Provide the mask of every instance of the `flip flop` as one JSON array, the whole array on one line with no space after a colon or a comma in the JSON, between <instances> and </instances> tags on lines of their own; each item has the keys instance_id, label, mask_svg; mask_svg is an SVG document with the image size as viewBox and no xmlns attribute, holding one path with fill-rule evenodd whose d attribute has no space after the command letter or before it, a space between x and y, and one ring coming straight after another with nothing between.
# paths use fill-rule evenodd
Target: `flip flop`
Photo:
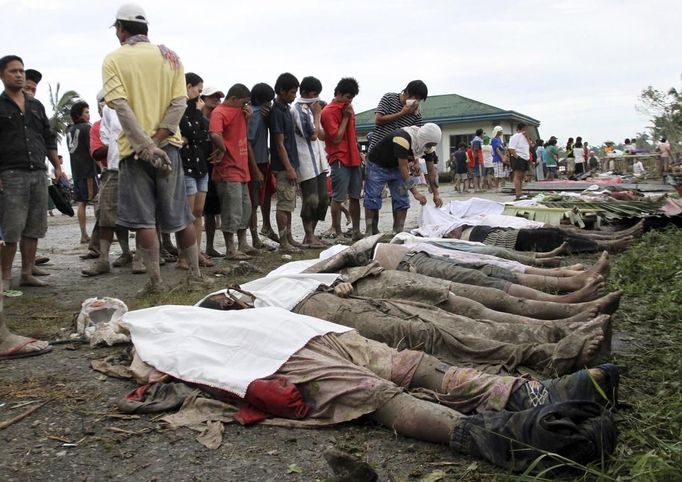
<instances>
[{"instance_id":1,"label":"flip flop","mask_svg":"<svg viewBox=\"0 0 682 482\"><path fill-rule=\"evenodd\" d=\"M79 258L83 260L94 259L96 259L100 257L100 254L93 251L87 251L89 252L83 255L79 255Z\"/></svg>"},{"instance_id":2,"label":"flip flop","mask_svg":"<svg viewBox=\"0 0 682 482\"><path fill-rule=\"evenodd\" d=\"M48 345L45 349L22 353L21 350L30 344L38 340L31 338L8 351L0 353L0 361L16 359L29 357L41 355L49 352L53 350L52 345Z\"/></svg>"},{"instance_id":3,"label":"flip flop","mask_svg":"<svg viewBox=\"0 0 682 482\"><path fill-rule=\"evenodd\" d=\"M9 289L8 290L4 290L2 293L3 296L8 297L18 297L23 295L23 292L19 290L15 290Z\"/></svg>"}]
</instances>

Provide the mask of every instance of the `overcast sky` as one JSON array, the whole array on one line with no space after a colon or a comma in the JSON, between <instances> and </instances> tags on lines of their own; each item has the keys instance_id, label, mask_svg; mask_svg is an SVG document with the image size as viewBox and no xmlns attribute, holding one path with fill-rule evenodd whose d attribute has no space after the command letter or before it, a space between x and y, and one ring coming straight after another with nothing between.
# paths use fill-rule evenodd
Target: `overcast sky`
<instances>
[{"instance_id":1,"label":"overcast sky","mask_svg":"<svg viewBox=\"0 0 682 482\"><path fill-rule=\"evenodd\" d=\"M323 82L323 98L329 99L339 78L352 75L360 82L360 93L355 102L356 112L374 108L384 92L400 91L409 80L420 78L427 83L430 95L455 93L505 109L518 111L541 121L541 137L557 136L563 143L568 136L580 136L596 146L607 140L621 141L645 129L649 119L636 111L639 94L648 84L664 90L681 84L682 54L679 37L682 13L679 0L660 1L602 0L490 0L486 2L425 0L380 0L270 1L149 0L139 3L148 14L151 42L165 44L179 54L187 71L197 72L207 84L226 89L237 81L249 86L262 81L273 84L278 74L288 70L300 78L312 74ZM37 96L49 110L48 83L79 92L92 106L101 84L102 57L119 46L112 27L119 2L83 0L0 0L3 24L0 30L1 55L16 54L24 58L26 68L36 68L44 74Z\"/></svg>"}]
</instances>

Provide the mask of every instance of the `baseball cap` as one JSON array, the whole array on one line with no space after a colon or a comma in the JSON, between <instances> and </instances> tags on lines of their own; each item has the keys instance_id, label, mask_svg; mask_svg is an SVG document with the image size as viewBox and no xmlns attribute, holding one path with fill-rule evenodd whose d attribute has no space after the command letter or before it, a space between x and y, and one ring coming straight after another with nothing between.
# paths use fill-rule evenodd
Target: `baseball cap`
<instances>
[{"instance_id":1,"label":"baseball cap","mask_svg":"<svg viewBox=\"0 0 682 482\"><path fill-rule=\"evenodd\" d=\"M219 94L220 97L225 97L225 94L220 90L216 87L210 86L208 86L203 88L201 95L201 97L210 97Z\"/></svg>"},{"instance_id":2,"label":"baseball cap","mask_svg":"<svg viewBox=\"0 0 682 482\"><path fill-rule=\"evenodd\" d=\"M37 84L41 81L42 77L42 74L38 71L34 69L26 69L25 72L25 76L27 80L31 80Z\"/></svg>"},{"instance_id":3,"label":"baseball cap","mask_svg":"<svg viewBox=\"0 0 682 482\"><path fill-rule=\"evenodd\" d=\"M116 16L116 21L127 21L148 24L144 10L139 5L131 3L122 5L117 11Z\"/></svg>"}]
</instances>

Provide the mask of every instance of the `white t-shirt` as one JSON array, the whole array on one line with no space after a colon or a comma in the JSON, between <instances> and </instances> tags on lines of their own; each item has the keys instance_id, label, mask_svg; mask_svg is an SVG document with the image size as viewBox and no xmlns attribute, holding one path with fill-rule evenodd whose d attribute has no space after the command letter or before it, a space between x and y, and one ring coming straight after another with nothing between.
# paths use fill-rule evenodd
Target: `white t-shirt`
<instances>
[{"instance_id":1,"label":"white t-shirt","mask_svg":"<svg viewBox=\"0 0 682 482\"><path fill-rule=\"evenodd\" d=\"M517 156L522 158L526 160L530 160L530 146L526 137L523 133L515 133L510 139L508 146L509 149L514 149Z\"/></svg>"}]
</instances>

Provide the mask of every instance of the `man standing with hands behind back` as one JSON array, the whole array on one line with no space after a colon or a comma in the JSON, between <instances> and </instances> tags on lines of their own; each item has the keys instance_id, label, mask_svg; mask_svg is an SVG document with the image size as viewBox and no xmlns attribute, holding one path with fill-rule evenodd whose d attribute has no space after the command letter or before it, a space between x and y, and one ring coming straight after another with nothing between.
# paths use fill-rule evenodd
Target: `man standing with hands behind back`
<instances>
[{"instance_id":1,"label":"man standing with hands behind back","mask_svg":"<svg viewBox=\"0 0 682 482\"><path fill-rule=\"evenodd\" d=\"M107 104L115 110L122 127L118 142L120 161L119 170L118 225L136 230L141 254L150 279L146 292L159 292L163 290L159 264L159 246L156 230L157 223L161 233L177 233L180 253L190 267L189 274L191 280L203 280L198 265L198 249L192 215L188 206L179 149L182 145L179 123L186 108L186 82L183 67L178 56L164 45L152 45L147 37L148 21L142 8L134 4L125 4L119 8L114 25L121 47L105 57L102 69L104 91Z\"/></svg>"}]
</instances>

